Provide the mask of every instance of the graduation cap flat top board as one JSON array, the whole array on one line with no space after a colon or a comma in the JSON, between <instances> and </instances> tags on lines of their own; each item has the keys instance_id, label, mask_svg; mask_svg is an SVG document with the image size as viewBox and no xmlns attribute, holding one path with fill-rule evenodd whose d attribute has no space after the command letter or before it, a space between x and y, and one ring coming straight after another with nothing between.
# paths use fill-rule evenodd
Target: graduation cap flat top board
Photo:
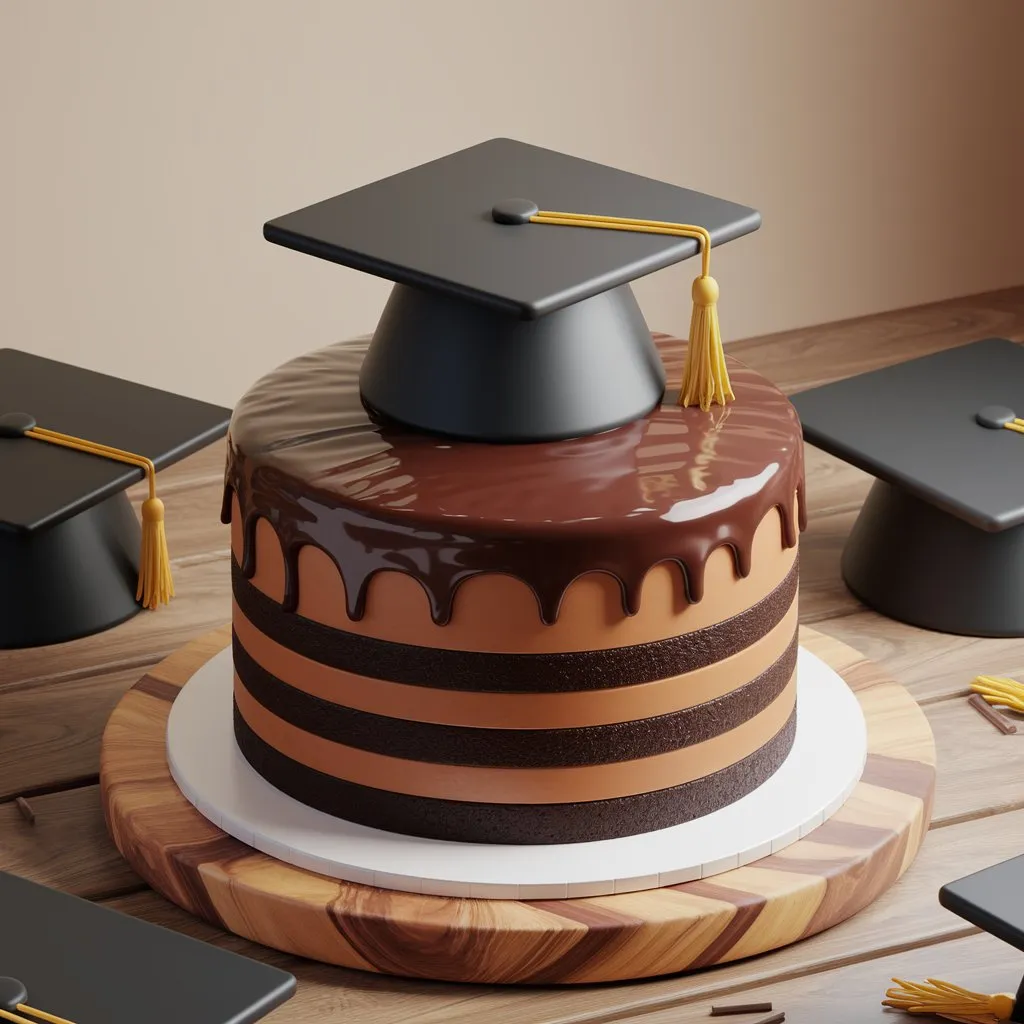
<instances>
[{"instance_id":1,"label":"graduation cap flat top board","mask_svg":"<svg viewBox=\"0 0 1024 1024\"><path fill-rule=\"evenodd\" d=\"M0 932L0 978L17 979L28 993L21 1003L78 1024L244 1024L261 1019L293 995L296 980L288 973L73 896L0 872L0 902L6 922ZM0 993L10 991L13 985L4 981Z\"/></svg>"},{"instance_id":2,"label":"graduation cap flat top board","mask_svg":"<svg viewBox=\"0 0 1024 1024\"><path fill-rule=\"evenodd\" d=\"M16 648L63 641L105 629L137 613L136 586L140 553L140 527L124 491L146 475L139 467L22 435L18 429L3 429L0 438L0 638L0 648ZM230 410L8 348L0 350L0 424L31 424L144 456L160 471L226 434Z\"/></svg>"},{"instance_id":3,"label":"graduation cap flat top board","mask_svg":"<svg viewBox=\"0 0 1024 1024\"><path fill-rule=\"evenodd\" d=\"M416 428L473 439L496 441L549 440L607 430L645 415L662 399L665 375L628 282L697 254L704 246L693 236L638 232L620 225L604 230L529 221L530 214L557 211L701 226L714 246L758 229L761 215L751 208L509 139L494 139L267 222L263 232L269 241L396 282L359 378L364 400L379 413Z\"/></svg>"},{"instance_id":4,"label":"graduation cap flat top board","mask_svg":"<svg viewBox=\"0 0 1024 1024\"><path fill-rule=\"evenodd\" d=\"M1024 636L1024 434L1014 428L1012 413L1024 417L1024 348L1004 339L988 339L882 369L792 396L808 442L877 477L849 539L842 558L842 573L851 590L869 605L891 617L926 628L967 635Z\"/></svg>"}]
</instances>

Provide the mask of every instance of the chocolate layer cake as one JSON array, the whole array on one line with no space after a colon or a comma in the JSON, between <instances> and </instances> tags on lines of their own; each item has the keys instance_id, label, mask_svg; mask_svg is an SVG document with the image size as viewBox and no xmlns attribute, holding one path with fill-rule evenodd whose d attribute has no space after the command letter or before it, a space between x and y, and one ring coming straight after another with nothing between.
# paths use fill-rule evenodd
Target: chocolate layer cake
<instances>
[{"instance_id":1,"label":"chocolate layer cake","mask_svg":"<svg viewBox=\"0 0 1024 1024\"><path fill-rule=\"evenodd\" d=\"M757 374L729 359L735 402L705 410L680 407L671 389L653 412L617 429L569 440L514 445L453 440L382 422L363 407L358 378L367 342L354 340L299 358L265 377L241 400L232 418L223 518L232 525L236 738L248 762L275 787L324 812L388 831L459 841L518 844L585 842L656 830L707 814L751 792L781 766L794 740L796 699L798 533L804 523L801 427L790 401ZM686 345L661 335L655 339L670 381L678 381Z\"/></svg>"}]
</instances>

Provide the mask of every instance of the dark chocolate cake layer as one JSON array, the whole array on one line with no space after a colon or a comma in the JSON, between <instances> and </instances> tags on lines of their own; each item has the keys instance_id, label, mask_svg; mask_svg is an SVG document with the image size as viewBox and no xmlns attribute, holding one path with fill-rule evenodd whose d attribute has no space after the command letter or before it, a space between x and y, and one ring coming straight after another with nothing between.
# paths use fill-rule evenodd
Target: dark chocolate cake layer
<instances>
[{"instance_id":1,"label":"dark chocolate cake layer","mask_svg":"<svg viewBox=\"0 0 1024 1024\"><path fill-rule=\"evenodd\" d=\"M484 804L423 798L356 785L312 770L272 749L253 732L235 708L235 733L241 751L253 768L282 792L313 808L353 822L393 832L449 841L513 845L560 844L596 841L655 831L704 816L731 804L769 779L781 766L791 750L796 730L796 712L770 741L743 760L705 778L675 787L630 797L566 804Z\"/></svg>"}]
</instances>

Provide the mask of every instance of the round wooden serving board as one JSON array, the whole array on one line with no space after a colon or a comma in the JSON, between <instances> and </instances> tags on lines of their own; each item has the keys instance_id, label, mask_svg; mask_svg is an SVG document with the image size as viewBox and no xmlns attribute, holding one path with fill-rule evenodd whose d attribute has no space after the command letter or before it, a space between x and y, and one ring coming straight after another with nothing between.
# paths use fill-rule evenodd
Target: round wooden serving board
<instances>
[{"instance_id":1,"label":"round wooden serving board","mask_svg":"<svg viewBox=\"0 0 1024 1024\"><path fill-rule=\"evenodd\" d=\"M116 707L103 737L101 785L108 826L121 855L153 888L191 913L255 942L308 958L362 970L422 978L481 983L566 984L618 981L698 969L777 949L831 927L866 907L901 876L917 854L929 823L935 781L933 737L924 714L906 690L848 646L803 626L799 642L834 668L857 695L867 722L869 752L862 780L844 806L819 828L779 853L708 879L652 890L610 896L538 901L478 900L402 893L329 879L280 862L223 833L189 804L170 777L165 751L167 717L177 693L196 670L231 641L229 626L187 645L144 676Z\"/></svg>"}]
</instances>

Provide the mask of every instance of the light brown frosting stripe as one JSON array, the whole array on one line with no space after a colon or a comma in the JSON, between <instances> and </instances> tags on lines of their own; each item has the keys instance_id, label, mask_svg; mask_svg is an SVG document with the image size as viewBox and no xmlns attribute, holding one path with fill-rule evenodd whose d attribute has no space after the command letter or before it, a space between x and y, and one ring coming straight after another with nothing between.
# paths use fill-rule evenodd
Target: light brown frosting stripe
<instances>
[{"instance_id":1,"label":"light brown frosting stripe","mask_svg":"<svg viewBox=\"0 0 1024 1024\"><path fill-rule=\"evenodd\" d=\"M732 765L762 747L784 727L796 703L796 674L779 697L759 714L729 732L701 743L645 759L584 767L542 769L472 768L398 759L345 746L305 732L280 719L254 700L236 676L234 690L236 707L249 728L268 745L294 761L316 771L360 785L413 796L481 803L526 804L568 803L612 799L665 789L699 779Z\"/></svg>"},{"instance_id":2,"label":"light brown frosting stripe","mask_svg":"<svg viewBox=\"0 0 1024 1024\"><path fill-rule=\"evenodd\" d=\"M380 715L433 724L496 729L555 729L612 724L681 711L724 695L754 679L783 655L797 628L798 604L795 599L785 617L768 633L743 650L714 664L669 678L618 688L585 691L524 694L433 689L361 676L314 661L287 648L261 633L234 604L233 628L246 652L269 673L299 690L337 704Z\"/></svg>"},{"instance_id":3,"label":"light brown frosting stripe","mask_svg":"<svg viewBox=\"0 0 1024 1024\"><path fill-rule=\"evenodd\" d=\"M369 580L364 617L355 621L348 617L344 583L327 553L309 544L298 552L298 615L334 628L397 643L454 650L499 653L555 653L604 650L672 638L725 621L760 602L786 578L797 558L798 544L786 549L782 541L782 521L777 508L767 512L753 536L750 575L737 577L731 552L723 546L710 553L705 567L703 600L691 604L687 599L681 570L673 563L654 564L644 579L639 612L631 617L623 613L620 584L604 572L589 572L568 586L555 623L543 624L535 597L526 583L498 572L471 577L458 586L450 622L442 626L433 622L426 592L412 576L396 571L382 571ZM274 527L261 517L255 525L255 573L250 583L279 604L284 600L285 561ZM242 518L237 499L232 497L232 550L239 565L243 557Z\"/></svg>"}]
</instances>

